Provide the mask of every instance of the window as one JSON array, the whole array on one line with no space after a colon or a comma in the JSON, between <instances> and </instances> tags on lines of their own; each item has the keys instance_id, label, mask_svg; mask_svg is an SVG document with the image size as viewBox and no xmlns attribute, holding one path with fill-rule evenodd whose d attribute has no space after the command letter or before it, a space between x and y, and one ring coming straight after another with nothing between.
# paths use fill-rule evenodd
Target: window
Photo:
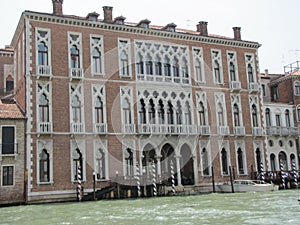
<instances>
[{"instance_id":1,"label":"window","mask_svg":"<svg viewBox=\"0 0 300 225\"><path fill-rule=\"evenodd\" d=\"M96 99L94 108L95 112L95 122L99 124L104 123L104 116L103 107L103 103L100 97L98 96Z\"/></svg>"},{"instance_id":2,"label":"window","mask_svg":"<svg viewBox=\"0 0 300 225\"><path fill-rule=\"evenodd\" d=\"M103 50L103 38L101 37L97 37L93 36L90 40L91 50L91 54L92 72L94 74L103 74L104 61Z\"/></svg>"},{"instance_id":3,"label":"window","mask_svg":"<svg viewBox=\"0 0 300 225\"><path fill-rule=\"evenodd\" d=\"M300 95L300 82L295 82L294 87L294 91L295 95Z\"/></svg>"},{"instance_id":4,"label":"window","mask_svg":"<svg viewBox=\"0 0 300 225\"><path fill-rule=\"evenodd\" d=\"M276 114L275 116L276 126L280 127L281 125L281 118L280 114Z\"/></svg>"},{"instance_id":5,"label":"window","mask_svg":"<svg viewBox=\"0 0 300 225\"><path fill-rule=\"evenodd\" d=\"M122 107L123 114L123 118L124 120L123 119L124 124L132 124L131 115L131 107L130 103L128 99L125 99L123 103L123 109Z\"/></svg>"},{"instance_id":6,"label":"window","mask_svg":"<svg viewBox=\"0 0 300 225\"><path fill-rule=\"evenodd\" d=\"M242 152L241 148L238 148L237 154L238 162L238 168L239 174L243 174L245 173L244 170L244 163L243 150Z\"/></svg>"},{"instance_id":7,"label":"window","mask_svg":"<svg viewBox=\"0 0 300 225\"><path fill-rule=\"evenodd\" d=\"M6 79L5 88L6 86L6 92L12 91L14 88L14 81L11 75L9 75Z\"/></svg>"},{"instance_id":8,"label":"window","mask_svg":"<svg viewBox=\"0 0 300 225\"><path fill-rule=\"evenodd\" d=\"M149 120L150 124L154 124L156 123L155 118L155 107L154 103L152 99L150 99L149 104L149 108L148 112L149 116Z\"/></svg>"},{"instance_id":9,"label":"window","mask_svg":"<svg viewBox=\"0 0 300 225\"><path fill-rule=\"evenodd\" d=\"M130 51L130 43L129 39L119 39L118 42L119 61L119 75L122 77L131 77L131 68L130 63L131 65L130 56L131 58ZM137 72L138 74L138 71Z\"/></svg>"},{"instance_id":10,"label":"window","mask_svg":"<svg viewBox=\"0 0 300 225\"><path fill-rule=\"evenodd\" d=\"M186 102L185 107L185 124L187 125L191 125L192 123L192 121L191 108L188 102Z\"/></svg>"},{"instance_id":11,"label":"window","mask_svg":"<svg viewBox=\"0 0 300 225\"><path fill-rule=\"evenodd\" d=\"M266 122L266 126L268 127L272 125L271 123L271 119L270 110L268 107L265 111Z\"/></svg>"},{"instance_id":12,"label":"window","mask_svg":"<svg viewBox=\"0 0 300 225\"><path fill-rule=\"evenodd\" d=\"M207 148L203 148L201 153L202 159L202 163L203 175L206 176L210 175L209 165L209 161L208 152L206 149Z\"/></svg>"},{"instance_id":13,"label":"window","mask_svg":"<svg viewBox=\"0 0 300 225\"><path fill-rule=\"evenodd\" d=\"M96 47L94 50L93 48L92 54L92 58L93 72L96 74L101 74L102 72L101 54L101 53Z\"/></svg>"},{"instance_id":14,"label":"window","mask_svg":"<svg viewBox=\"0 0 300 225\"><path fill-rule=\"evenodd\" d=\"M177 101L176 114L176 120L178 125L182 124L182 107L180 101Z\"/></svg>"},{"instance_id":15,"label":"window","mask_svg":"<svg viewBox=\"0 0 300 225\"><path fill-rule=\"evenodd\" d=\"M81 103L78 96L76 94L72 99L72 110L73 122L77 123L81 123Z\"/></svg>"},{"instance_id":16,"label":"window","mask_svg":"<svg viewBox=\"0 0 300 225\"><path fill-rule=\"evenodd\" d=\"M285 111L285 115L286 127L291 127L290 113L288 109Z\"/></svg>"},{"instance_id":17,"label":"window","mask_svg":"<svg viewBox=\"0 0 300 225\"><path fill-rule=\"evenodd\" d=\"M72 46L70 50L71 58L71 68L80 68L80 63L79 52L78 48L74 45L75 46Z\"/></svg>"},{"instance_id":18,"label":"window","mask_svg":"<svg viewBox=\"0 0 300 225\"><path fill-rule=\"evenodd\" d=\"M167 120L168 124L174 124L174 112L172 103L170 101L168 102L167 111Z\"/></svg>"},{"instance_id":19,"label":"window","mask_svg":"<svg viewBox=\"0 0 300 225\"><path fill-rule=\"evenodd\" d=\"M218 126L223 126L225 125L224 114L223 108L220 102L217 106L217 110L218 122Z\"/></svg>"},{"instance_id":20,"label":"window","mask_svg":"<svg viewBox=\"0 0 300 225\"><path fill-rule=\"evenodd\" d=\"M164 60L164 75L167 76L171 76L171 69L170 60L166 57Z\"/></svg>"},{"instance_id":21,"label":"window","mask_svg":"<svg viewBox=\"0 0 300 225\"><path fill-rule=\"evenodd\" d=\"M234 62L230 62L229 66L230 78L231 81L236 81L236 77L235 66L233 63Z\"/></svg>"},{"instance_id":22,"label":"window","mask_svg":"<svg viewBox=\"0 0 300 225\"><path fill-rule=\"evenodd\" d=\"M48 65L48 48L44 42L40 42L38 46L38 65Z\"/></svg>"},{"instance_id":23,"label":"window","mask_svg":"<svg viewBox=\"0 0 300 225\"><path fill-rule=\"evenodd\" d=\"M39 176L40 182L49 182L50 180L50 158L49 154L46 149L43 149L39 156L39 171L40 175Z\"/></svg>"},{"instance_id":24,"label":"window","mask_svg":"<svg viewBox=\"0 0 300 225\"><path fill-rule=\"evenodd\" d=\"M44 94L40 95L39 102L39 122L48 123L49 121L49 100L47 98L46 94L42 93Z\"/></svg>"},{"instance_id":25,"label":"window","mask_svg":"<svg viewBox=\"0 0 300 225\"><path fill-rule=\"evenodd\" d=\"M165 117L163 116L165 115L163 101L161 100L159 100L158 105L158 114L159 124L164 124Z\"/></svg>"},{"instance_id":26,"label":"window","mask_svg":"<svg viewBox=\"0 0 300 225\"><path fill-rule=\"evenodd\" d=\"M272 153L270 156L271 167L271 171L274 171L272 172L276 171L276 165L275 158L276 158L275 154Z\"/></svg>"},{"instance_id":27,"label":"window","mask_svg":"<svg viewBox=\"0 0 300 225\"><path fill-rule=\"evenodd\" d=\"M136 66L136 70L137 74L144 74L144 65L142 57L140 54L138 54L137 59Z\"/></svg>"},{"instance_id":28,"label":"window","mask_svg":"<svg viewBox=\"0 0 300 225\"><path fill-rule=\"evenodd\" d=\"M73 167L74 181L81 180L83 180L83 159L82 154L80 150L81 149L76 148L74 152L73 161Z\"/></svg>"},{"instance_id":29,"label":"window","mask_svg":"<svg viewBox=\"0 0 300 225\"><path fill-rule=\"evenodd\" d=\"M2 186L10 186L14 185L14 166L2 166Z\"/></svg>"},{"instance_id":30,"label":"window","mask_svg":"<svg viewBox=\"0 0 300 225\"><path fill-rule=\"evenodd\" d=\"M218 62L216 61L214 61L213 70L214 75L215 83L222 83L221 78L220 70L220 66Z\"/></svg>"},{"instance_id":31,"label":"window","mask_svg":"<svg viewBox=\"0 0 300 225\"><path fill-rule=\"evenodd\" d=\"M15 149L16 145L15 144L15 127L11 126L12 127L6 126L8 127L2 126L2 154L15 154L17 151L17 149Z\"/></svg>"},{"instance_id":32,"label":"window","mask_svg":"<svg viewBox=\"0 0 300 225\"><path fill-rule=\"evenodd\" d=\"M120 64L121 68L121 72L120 70L122 76L129 76L129 63L128 54L127 56L126 52L122 51L121 54L120 58L121 66Z\"/></svg>"},{"instance_id":33,"label":"window","mask_svg":"<svg viewBox=\"0 0 300 225\"><path fill-rule=\"evenodd\" d=\"M276 85L271 88L272 95L272 99L273 101L277 101L279 98L278 86Z\"/></svg>"},{"instance_id":34,"label":"window","mask_svg":"<svg viewBox=\"0 0 300 225\"><path fill-rule=\"evenodd\" d=\"M234 104L233 108L234 118L234 125L235 127L239 127L240 125L240 119L239 108L237 104Z\"/></svg>"},{"instance_id":35,"label":"window","mask_svg":"<svg viewBox=\"0 0 300 225\"><path fill-rule=\"evenodd\" d=\"M219 84L223 83L223 75L222 68L221 51L219 50L213 50L211 51L212 63L212 68L214 83Z\"/></svg>"},{"instance_id":36,"label":"window","mask_svg":"<svg viewBox=\"0 0 300 225\"><path fill-rule=\"evenodd\" d=\"M255 104L253 104L251 109L252 117L252 126L255 127L259 127L258 120L257 108Z\"/></svg>"},{"instance_id":37,"label":"window","mask_svg":"<svg viewBox=\"0 0 300 225\"><path fill-rule=\"evenodd\" d=\"M254 81L254 79L253 68L251 64L248 64L247 69L248 79L249 83L253 83Z\"/></svg>"},{"instance_id":38,"label":"window","mask_svg":"<svg viewBox=\"0 0 300 225\"><path fill-rule=\"evenodd\" d=\"M205 110L203 102L200 102L198 107L199 107L198 111L199 117L199 124L200 126L204 126L206 125Z\"/></svg>"},{"instance_id":39,"label":"window","mask_svg":"<svg viewBox=\"0 0 300 225\"><path fill-rule=\"evenodd\" d=\"M261 85L262 89L262 94L264 98L266 95L266 89L265 84L263 84Z\"/></svg>"},{"instance_id":40,"label":"window","mask_svg":"<svg viewBox=\"0 0 300 225\"><path fill-rule=\"evenodd\" d=\"M300 121L300 106L297 106L297 117L299 123Z\"/></svg>"},{"instance_id":41,"label":"window","mask_svg":"<svg viewBox=\"0 0 300 225\"><path fill-rule=\"evenodd\" d=\"M140 100L139 111L139 118L140 124L146 124L146 113L145 104L143 99Z\"/></svg>"},{"instance_id":42,"label":"window","mask_svg":"<svg viewBox=\"0 0 300 225\"><path fill-rule=\"evenodd\" d=\"M96 166L95 171L97 176L97 180L104 179L106 179L106 175L105 166L106 168L105 159L105 154L104 150L100 149L99 149L96 154Z\"/></svg>"},{"instance_id":43,"label":"window","mask_svg":"<svg viewBox=\"0 0 300 225\"><path fill-rule=\"evenodd\" d=\"M159 57L157 57L155 63L155 74L158 75L162 75L162 65L161 61Z\"/></svg>"},{"instance_id":44,"label":"window","mask_svg":"<svg viewBox=\"0 0 300 225\"><path fill-rule=\"evenodd\" d=\"M133 151L129 148L127 148L125 154L126 171L126 173L125 171L127 177L128 176L132 176L134 175L133 170L134 166L133 168Z\"/></svg>"},{"instance_id":45,"label":"window","mask_svg":"<svg viewBox=\"0 0 300 225\"><path fill-rule=\"evenodd\" d=\"M246 73L248 78L248 82L249 84L254 83L256 83L256 79L255 66L255 57L253 53L247 53L246 52L245 57Z\"/></svg>"},{"instance_id":46,"label":"window","mask_svg":"<svg viewBox=\"0 0 300 225\"><path fill-rule=\"evenodd\" d=\"M225 148L222 148L221 154L222 166L222 171L223 175L228 175L229 173L228 163L227 150L226 152Z\"/></svg>"},{"instance_id":47,"label":"window","mask_svg":"<svg viewBox=\"0 0 300 225\"><path fill-rule=\"evenodd\" d=\"M174 58L173 63L173 76L175 77L179 77L179 68L178 59L176 58Z\"/></svg>"},{"instance_id":48,"label":"window","mask_svg":"<svg viewBox=\"0 0 300 225\"><path fill-rule=\"evenodd\" d=\"M203 54L203 50L204 49L200 48L193 47L193 55L194 65L195 81L198 82L205 82L204 75L204 67Z\"/></svg>"},{"instance_id":49,"label":"window","mask_svg":"<svg viewBox=\"0 0 300 225\"><path fill-rule=\"evenodd\" d=\"M153 63L150 56L148 54L146 58L146 64L145 62L146 68L146 74L148 75L152 75L153 73Z\"/></svg>"}]
</instances>

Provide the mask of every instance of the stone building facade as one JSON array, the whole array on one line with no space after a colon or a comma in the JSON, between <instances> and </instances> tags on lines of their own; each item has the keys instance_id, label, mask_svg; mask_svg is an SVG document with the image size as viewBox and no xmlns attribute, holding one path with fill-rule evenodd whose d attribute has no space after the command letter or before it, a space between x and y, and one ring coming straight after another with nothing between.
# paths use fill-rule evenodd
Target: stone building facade
<instances>
[{"instance_id":1,"label":"stone building facade","mask_svg":"<svg viewBox=\"0 0 300 225\"><path fill-rule=\"evenodd\" d=\"M162 26L154 26L146 19L136 23L127 23L122 16L113 18L113 7L103 6L103 19L99 19L99 13L90 13L85 17L63 15L63 0L53 0L53 13L45 13L26 11L22 14L11 44L15 55L15 99L26 112L26 145L28 177L28 198L29 202L75 199L78 178L87 192L93 189L93 173L96 173L96 189L103 188L117 177L124 183L135 178L138 169L146 181L151 177L151 168L156 168L158 181L168 180L174 170L177 186L192 185L199 185L212 182L212 174L217 182L228 181L231 167L236 178L250 178L260 165L266 166L262 114L262 101L259 82L258 53L259 43L242 40L240 27L233 27L233 37L225 37L208 34L207 22L200 21L195 31L179 29L172 23Z\"/></svg>"}]
</instances>

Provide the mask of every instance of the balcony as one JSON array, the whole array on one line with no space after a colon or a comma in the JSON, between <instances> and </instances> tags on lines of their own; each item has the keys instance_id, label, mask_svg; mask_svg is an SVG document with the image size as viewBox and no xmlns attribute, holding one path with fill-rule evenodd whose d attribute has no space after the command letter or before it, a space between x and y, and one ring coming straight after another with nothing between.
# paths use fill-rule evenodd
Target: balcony
<instances>
[{"instance_id":1,"label":"balcony","mask_svg":"<svg viewBox=\"0 0 300 225\"><path fill-rule=\"evenodd\" d=\"M107 132L107 124L105 123L96 123L94 126L95 131L94 132L98 134L106 134Z\"/></svg>"},{"instance_id":2,"label":"balcony","mask_svg":"<svg viewBox=\"0 0 300 225\"><path fill-rule=\"evenodd\" d=\"M253 136L263 136L263 131L261 127L254 127L253 126L252 131Z\"/></svg>"},{"instance_id":3,"label":"balcony","mask_svg":"<svg viewBox=\"0 0 300 225\"><path fill-rule=\"evenodd\" d=\"M52 67L48 65L37 65L37 69L36 74L39 80L39 77L46 77L51 78L52 76Z\"/></svg>"},{"instance_id":4,"label":"balcony","mask_svg":"<svg viewBox=\"0 0 300 225\"><path fill-rule=\"evenodd\" d=\"M238 81L231 81L230 84L231 91L240 91L241 89L241 83Z\"/></svg>"},{"instance_id":5,"label":"balcony","mask_svg":"<svg viewBox=\"0 0 300 225\"><path fill-rule=\"evenodd\" d=\"M266 131L268 135L287 136L298 136L298 127L285 127L275 126L271 126L266 128Z\"/></svg>"},{"instance_id":6,"label":"balcony","mask_svg":"<svg viewBox=\"0 0 300 225\"><path fill-rule=\"evenodd\" d=\"M197 132L197 127L194 125L183 125L163 124L140 124L138 128L140 134L168 134L181 135L179 134L185 135L189 135L196 134Z\"/></svg>"},{"instance_id":7,"label":"balcony","mask_svg":"<svg viewBox=\"0 0 300 225\"><path fill-rule=\"evenodd\" d=\"M122 128L122 132L125 134L134 134L135 132L135 124L123 124Z\"/></svg>"},{"instance_id":8,"label":"balcony","mask_svg":"<svg viewBox=\"0 0 300 225\"><path fill-rule=\"evenodd\" d=\"M198 126L198 131L199 135L206 136L211 134L210 127L211 126L205 125L201 125L203 126Z\"/></svg>"},{"instance_id":9,"label":"balcony","mask_svg":"<svg viewBox=\"0 0 300 225\"><path fill-rule=\"evenodd\" d=\"M84 133L84 123L71 123L71 133L77 133L81 134L79 133Z\"/></svg>"},{"instance_id":10,"label":"balcony","mask_svg":"<svg viewBox=\"0 0 300 225\"><path fill-rule=\"evenodd\" d=\"M234 127L234 132L235 136L244 136L245 134L245 128L243 127Z\"/></svg>"},{"instance_id":11,"label":"balcony","mask_svg":"<svg viewBox=\"0 0 300 225\"><path fill-rule=\"evenodd\" d=\"M70 68L69 71L69 76L70 80L75 79L83 79L83 69L81 68Z\"/></svg>"},{"instance_id":12,"label":"balcony","mask_svg":"<svg viewBox=\"0 0 300 225\"><path fill-rule=\"evenodd\" d=\"M137 80L140 81L160 82L172 83L181 84L190 84L190 79L188 78L179 77L175 77L159 75L151 75L141 74L137 74Z\"/></svg>"},{"instance_id":13,"label":"balcony","mask_svg":"<svg viewBox=\"0 0 300 225\"><path fill-rule=\"evenodd\" d=\"M41 122L37 124L37 132L41 134L48 134L52 132L52 123L50 122Z\"/></svg>"},{"instance_id":14,"label":"balcony","mask_svg":"<svg viewBox=\"0 0 300 225\"><path fill-rule=\"evenodd\" d=\"M249 92L258 92L259 91L259 87L258 83L251 82L250 84L249 82Z\"/></svg>"},{"instance_id":15,"label":"balcony","mask_svg":"<svg viewBox=\"0 0 300 225\"><path fill-rule=\"evenodd\" d=\"M223 136L228 135L229 135L229 127L227 126L219 126L218 129L218 134L221 135L225 135Z\"/></svg>"}]
</instances>

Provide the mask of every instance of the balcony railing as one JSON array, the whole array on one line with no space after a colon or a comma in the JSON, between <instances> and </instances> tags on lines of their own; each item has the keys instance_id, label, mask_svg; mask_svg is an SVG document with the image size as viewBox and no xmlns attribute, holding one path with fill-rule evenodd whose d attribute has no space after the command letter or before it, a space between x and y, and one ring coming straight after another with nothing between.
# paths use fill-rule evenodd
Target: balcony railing
<instances>
[{"instance_id":1,"label":"balcony railing","mask_svg":"<svg viewBox=\"0 0 300 225\"><path fill-rule=\"evenodd\" d=\"M203 126L198 126L198 131L199 135L210 135L211 134L210 127L209 125L201 125Z\"/></svg>"},{"instance_id":2,"label":"balcony railing","mask_svg":"<svg viewBox=\"0 0 300 225\"><path fill-rule=\"evenodd\" d=\"M135 132L135 124L123 124L123 130L122 128L123 133L128 134L134 134Z\"/></svg>"},{"instance_id":3,"label":"balcony railing","mask_svg":"<svg viewBox=\"0 0 300 225\"><path fill-rule=\"evenodd\" d=\"M18 143L3 143L1 144L0 145L1 149L1 153L0 154L5 155L17 155L18 153Z\"/></svg>"},{"instance_id":4,"label":"balcony railing","mask_svg":"<svg viewBox=\"0 0 300 225\"><path fill-rule=\"evenodd\" d=\"M142 81L162 82L173 83L190 84L190 79L188 78L179 77L175 77L159 75L153 75L137 74L137 80Z\"/></svg>"},{"instance_id":5,"label":"balcony railing","mask_svg":"<svg viewBox=\"0 0 300 225\"><path fill-rule=\"evenodd\" d=\"M259 87L258 83L252 82L250 83L249 84L249 92L258 92L259 91Z\"/></svg>"},{"instance_id":6,"label":"balcony railing","mask_svg":"<svg viewBox=\"0 0 300 225\"><path fill-rule=\"evenodd\" d=\"M263 131L261 127L254 127L253 126L252 131L253 136L262 136L263 135Z\"/></svg>"},{"instance_id":7,"label":"balcony railing","mask_svg":"<svg viewBox=\"0 0 300 225\"><path fill-rule=\"evenodd\" d=\"M229 127L227 126L220 126L219 125L218 130L219 135L229 135Z\"/></svg>"},{"instance_id":8,"label":"balcony railing","mask_svg":"<svg viewBox=\"0 0 300 225\"><path fill-rule=\"evenodd\" d=\"M84 123L71 123L71 132L74 133L84 133Z\"/></svg>"},{"instance_id":9,"label":"balcony railing","mask_svg":"<svg viewBox=\"0 0 300 225\"><path fill-rule=\"evenodd\" d=\"M83 77L83 69L81 68L70 68L69 71L69 75L70 79L82 79Z\"/></svg>"},{"instance_id":10,"label":"balcony railing","mask_svg":"<svg viewBox=\"0 0 300 225\"><path fill-rule=\"evenodd\" d=\"M37 132L40 133L45 133L43 134L51 133L52 131L52 123L50 122L40 122L39 124L38 122L37 130L38 128Z\"/></svg>"},{"instance_id":11,"label":"balcony railing","mask_svg":"<svg viewBox=\"0 0 300 225\"><path fill-rule=\"evenodd\" d=\"M232 81L231 80L230 85L231 90L236 90L237 91L241 89L241 83L238 81Z\"/></svg>"},{"instance_id":12,"label":"balcony railing","mask_svg":"<svg viewBox=\"0 0 300 225\"><path fill-rule=\"evenodd\" d=\"M140 124L138 128L139 129L139 133L144 134L173 134L177 135L182 134L196 134L197 132L197 127L194 125L183 125L163 124Z\"/></svg>"},{"instance_id":13,"label":"balcony railing","mask_svg":"<svg viewBox=\"0 0 300 225\"><path fill-rule=\"evenodd\" d=\"M105 123L99 123L95 124L95 133L99 134L103 134L107 133L107 124Z\"/></svg>"},{"instance_id":14,"label":"balcony railing","mask_svg":"<svg viewBox=\"0 0 300 225\"><path fill-rule=\"evenodd\" d=\"M37 65L37 76L40 77L51 77L52 75L52 67L48 65Z\"/></svg>"},{"instance_id":15,"label":"balcony railing","mask_svg":"<svg viewBox=\"0 0 300 225\"><path fill-rule=\"evenodd\" d=\"M245 128L243 127L234 127L234 134L237 136L244 136L245 134Z\"/></svg>"},{"instance_id":16,"label":"balcony railing","mask_svg":"<svg viewBox=\"0 0 300 225\"><path fill-rule=\"evenodd\" d=\"M266 128L266 131L268 135L272 135L285 136L297 136L299 132L298 133L298 128L296 127L286 127L274 126L270 126Z\"/></svg>"}]
</instances>

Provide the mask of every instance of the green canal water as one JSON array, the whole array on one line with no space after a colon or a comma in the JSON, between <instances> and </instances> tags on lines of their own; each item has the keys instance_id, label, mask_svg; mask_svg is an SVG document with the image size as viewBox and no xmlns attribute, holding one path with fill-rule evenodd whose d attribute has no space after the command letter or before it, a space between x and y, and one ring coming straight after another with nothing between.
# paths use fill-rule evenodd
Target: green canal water
<instances>
[{"instance_id":1,"label":"green canal water","mask_svg":"<svg viewBox=\"0 0 300 225\"><path fill-rule=\"evenodd\" d=\"M300 224L300 206L298 202L299 195L299 191L295 190L288 190L266 193L251 193L209 194L193 196L182 196L133 199L119 200L107 200L88 202L81 202L34 205L10 207L0 208L0 224L44 225L45 224L59 224L63 225L74 224L86 224L90 225L97 224L102 224L106 225L113 224L119 225L124 224L128 225L141 224L145 225L170 224L174 225L205 224L235 224L239 225L248 224Z\"/></svg>"}]
</instances>

